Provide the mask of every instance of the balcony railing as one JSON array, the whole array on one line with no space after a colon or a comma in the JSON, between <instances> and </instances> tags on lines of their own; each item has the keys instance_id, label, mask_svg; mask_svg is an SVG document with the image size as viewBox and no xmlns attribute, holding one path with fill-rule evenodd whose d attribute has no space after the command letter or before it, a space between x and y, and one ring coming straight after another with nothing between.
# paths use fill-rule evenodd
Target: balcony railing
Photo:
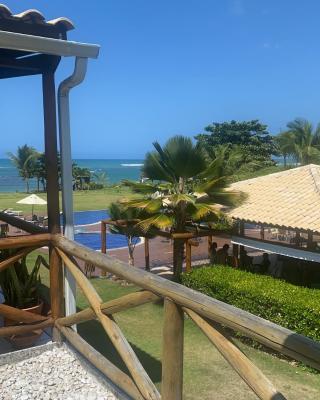
<instances>
[{"instance_id":1,"label":"balcony railing","mask_svg":"<svg viewBox=\"0 0 320 400\"><path fill-rule=\"evenodd\" d=\"M18 249L17 253L0 263L0 271L7 268L20 258L32 251L47 244L50 249L50 285L52 313L50 317L39 316L4 305L0 305L0 315L24 323L17 326L0 328L0 336L4 337L50 326L54 329L54 339L58 341L60 335L73 345L77 350L109 379L133 399L158 400L182 400L183 372L183 358L184 314L188 315L257 396L261 399L267 400L284 399L282 395L250 359L246 357L227 334L225 328L230 328L247 336L272 349L320 370L320 344L308 338L268 321L178 284L167 280L138 268L134 268L105 254L96 252L67 239L60 235L50 235L46 233L38 233L33 235L0 239L0 249L14 248ZM161 395L146 372L128 341L113 317L118 312L159 300L163 298L164 306L162 373ZM138 286L143 290L103 303L96 291L77 264L77 260L82 260ZM123 372L84 340L73 328L75 325L94 319L98 320L128 369L129 375ZM62 264L68 269L90 304L88 308L67 316L63 315L63 295Z\"/></svg>"}]
</instances>

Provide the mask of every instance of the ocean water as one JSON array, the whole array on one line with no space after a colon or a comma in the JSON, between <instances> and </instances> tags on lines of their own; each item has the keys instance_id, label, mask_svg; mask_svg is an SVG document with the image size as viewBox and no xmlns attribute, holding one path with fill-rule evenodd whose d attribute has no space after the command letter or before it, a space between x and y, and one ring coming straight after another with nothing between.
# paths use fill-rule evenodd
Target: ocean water
<instances>
[{"instance_id":1,"label":"ocean water","mask_svg":"<svg viewBox=\"0 0 320 400\"><path fill-rule=\"evenodd\" d=\"M137 180L140 178L141 170L141 165L144 160L136 159L76 159L75 162L82 168L87 167L93 174L96 173L106 172L108 177L108 182L112 184L121 181L122 179ZM17 170L9 159L0 159L0 192L25 192L26 188L25 182L20 178ZM36 180L30 180L30 190L36 190Z\"/></svg>"}]
</instances>

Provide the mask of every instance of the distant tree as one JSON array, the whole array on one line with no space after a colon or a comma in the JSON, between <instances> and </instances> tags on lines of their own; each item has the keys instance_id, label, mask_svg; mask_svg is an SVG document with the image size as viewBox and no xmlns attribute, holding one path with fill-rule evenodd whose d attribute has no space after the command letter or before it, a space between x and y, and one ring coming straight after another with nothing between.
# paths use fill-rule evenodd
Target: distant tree
<instances>
[{"instance_id":1,"label":"distant tree","mask_svg":"<svg viewBox=\"0 0 320 400\"><path fill-rule=\"evenodd\" d=\"M29 180L34 177L35 167L36 161L38 154L36 150L32 147L26 144L18 147L16 155L10 152L9 151L8 155L10 159L13 163L17 169L21 177L26 183L26 190L29 194Z\"/></svg>"},{"instance_id":2,"label":"distant tree","mask_svg":"<svg viewBox=\"0 0 320 400\"><path fill-rule=\"evenodd\" d=\"M79 167L74 161L72 168L72 171L73 177L75 181L75 188L81 190L82 190L90 184L91 177L91 173L89 169L87 168L83 168Z\"/></svg>"},{"instance_id":3,"label":"distant tree","mask_svg":"<svg viewBox=\"0 0 320 400\"><path fill-rule=\"evenodd\" d=\"M41 183L43 191L46 191L46 172L45 157L45 153L37 153L37 156L35 160L34 169L34 176L37 180L37 190L39 193L40 189L40 183Z\"/></svg>"},{"instance_id":4,"label":"distant tree","mask_svg":"<svg viewBox=\"0 0 320 400\"><path fill-rule=\"evenodd\" d=\"M293 121L292 121L287 124L288 130L288 137L292 139L292 144L294 151L294 155L297 161L302 165L306 165L312 163L320 164L320 124L318 124L315 129L312 124L305 119L301 118L297 118Z\"/></svg>"},{"instance_id":5,"label":"distant tree","mask_svg":"<svg viewBox=\"0 0 320 400\"><path fill-rule=\"evenodd\" d=\"M264 166L274 164L271 157L272 155L277 154L277 148L273 136L267 131L267 125L262 124L257 120L237 122L233 120L229 122L219 123L213 123L205 128L206 133L203 133L196 136L196 140L206 148L215 147L222 145L227 145L231 148L235 147L242 152L242 163L247 164L253 162Z\"/></svg>"},{"instance_id":6,"label":"distant tree","mask_svg":"<svg viewBox=\"0 0 320 400\"><path fill-rule=\"evenodd\" d=\"M287 164L287 158L291 156L295 158L296 152L295 141L295 137L293 133L289 131L283 131L285 132L281 132L276 136L275 137L275 142L278 147L279 153L279 154L283 156L284 165L286 168Z\"/></svg>"},{"instance_id":7,"label":"distant tree","mask_svg":"<svg viewBox=\"0 0 320 400\"><path fill-rule=\"evenodd\" d=\"M140 236L144 236L145 234L142 229L137 226L137 219L139 215L139 210L129 209L125 208L122 204L118 203L112 203L110 206L108 211L111 218L114 222L121 221L126 221L126 223L120 223L116 225L110 225L109 228L111 233L116 234L120 234L125 236L127 241L129 260L129 264L133 266L134 264L134 250Z\"/></svg>"},{"instance_id":8,"label":"distant tree","mask_svg":"<svg viewBox=\"0 0 320 400\"><path fill-rule=\"evenodd\" d=\"M103 186L103 187L107 186L108 182L108 176L106 172L96 172L98 173L94 173L93 177L95 182L98 184Z\"/></svg>"}]
</instances>

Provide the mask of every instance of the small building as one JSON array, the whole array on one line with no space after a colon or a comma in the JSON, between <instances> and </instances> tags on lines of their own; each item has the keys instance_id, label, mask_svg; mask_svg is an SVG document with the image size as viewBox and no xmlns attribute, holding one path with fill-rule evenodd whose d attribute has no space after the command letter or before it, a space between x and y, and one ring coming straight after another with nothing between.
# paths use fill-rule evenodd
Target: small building
<instances>
[{"instance_id":1,"label":"small building","mask_svg":"<svg viewBox=\"0 0 320 400\"><path fill-rule=\"evenodd\" d=\"M320 166L311 164L275 173L234 183L231 188L245 193L247 197L242 204L230 211L229 215L238 222L232 240L235 255L241 257L244 247L293 258L308 262L320 263Z\"/></svg>"}]
</instances>

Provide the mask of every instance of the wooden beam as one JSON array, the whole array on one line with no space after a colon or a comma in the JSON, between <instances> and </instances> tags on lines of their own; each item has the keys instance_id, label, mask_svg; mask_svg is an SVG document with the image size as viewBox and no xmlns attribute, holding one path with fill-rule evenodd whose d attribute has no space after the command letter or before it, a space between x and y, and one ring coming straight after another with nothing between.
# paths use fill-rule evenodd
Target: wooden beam
<instances>
[{"instance_id":1,"label":"wooden beam","mask_svg":"<svg viewBox=\"0 0 320 400\"><path fill-rule=\"evenodd\" d=\"M109 379L121 389L129 395L131 399L138 400L144 400L144 398L139 391L130 377L124 373L85 341L82 337L70 328L61 326L56 320L56 325L69 342L92 364L99 370Z\"/></svg>"},{"instance_id":2,"label":"wooden beam","mask_svg":"<svg viewBox=\"0 0 320 400\"><path fill-rule=\"evenodd\" d=\"M53 240L54 244L67 253L85 261L93 263L98 267L114 274L160 296L171 298L175 303L193 310L202 316L227 326L248 336L269 347L315 368L320 370L320 344L302 335L268 321L235 307L222 302L198 292L145 271L139 268L129 268L127 264L110 256L99 253L78 244L59 235L54 235Z\"/></svg>"},{"instance_id":3,"label":"wooden beam","mask_svg":"<svg viewBox=\"0 0 320 400\"><path fill-rule=\"evenodd\" d=\"M23 220L22 219L8 214L4 212L0 212L0 220L7 223L12 226L22 230L25 232L33 234L44 233L48 232L47 228L41 227L39 226L27 221Z\"/></svg>"},{"instance_id":4,"label":"wooden beam","mask_svg":"<svg viewBox=\"0 0 320 400\"><path fill-rule=\"evenodd\" d=\"M161 396L162 400L182 400L183 386L183 353L184 331L184 314L181 308L169 299L166 298L164 302L164 315L163 336L162 375Z\"/></svg>"},{"instance_id":5,"label":"wooden beam","mask_svg":"<svg viewBox=\"0 0 320 400\"><path fill-rule=\"evenodd\" d=\"M183 309L208 338L231 366L254 392L261 400L285 400L285 397L279 392L275 388L269 380L265 376L241 351L233 342L229 340L211 325L193 311L185 308Z\"/></svg>"},{"instance_id":6,"label":"wooden beam","mask_svg":"<svg viewBox=\"0 0 320 400\"><path fill-rule=\"evenodd\" d=\"M158 300L159 298L158 296L150 292L146 291L141 291L128 294L117 299L112 300L101 304L100 308L103 313L107 315L110 315L142 305L151 302ZM63 326L69 326L77 324L91 320L96 318L96 314L94 312L91 307L81 311L69 316L58 319L58 323Z\"/></svg>"},{"instance_id":7,"label":"wooden beam","mask_svg":"<svg viewBox=\"0 0 320 400\"><path fill-rule=\"evenodd\" d=\"M7 268L19 260L24 257L37 248L38 247L31 247L33 248L28 248L20 251L14 255L0 262L0 272L4 271Z\"/></svg>"},{"instance_id":8,"label":"wooden beam","mask_svg":"<svg viewBox=\"0 0 320 400\"><path fill-rule=\"evenodd\" d=\"M53 326L53 319L50 318L46 320L41 322L30 325L22 325L5 327L1 327L0 330L0 337L8 337L14 335L18 335L27 333L40 329L44 329L50 326Z\"/></svg>"},{"instance_id":9,"label":"wooden beam","mask_svg":"<svg viewBox=\"0 0 320 400\"><path fill-rule=\"evenodd\" d=\"M1 238L0 241L0 250L3 249L17 248L26 247L40 247L48 245L51 239L51 235L49 234L39 234L35 235L31 235L12 237Z\"/></svg>"},{"instance_id":10,"label":"wooden beam","mask_svg":"<svg viewBox=\"0 0 320 400\"><path fill-rule=\"evenodd\" d=\"M47 179L48 226L49 233L60 233L60 218L59 195L58 161L57 150L57 136L56 113L56 99L54 75L54 71L49 71L42 74L43 94L44 124L45 148L45 155Z\"/></svg>"},{"instance_id":11,"label":"wooden beam","mask_svg":"<svg viewBox=\"0 0 320 400\"><path fill-rule=\"evenodd\" d=\"M51 246L50 250L49 263L50 268L49 272L50 280L50 292L51 306L52 318L55 320L61 317L65 314L64 311L64 303L63 280L63 270L61 260L57 253L57 250ZM60 333L57 329L53 329L53 340L60 343L62 338Z\"/></svg>"},{"instance_id":12,"label":"wooden beam","mask_svg":"<svg viewBox=\"0 0 320 400\"><path fill-rule=\"evenodd\" d=\"M0 304L0 315L4 317L5 318L10 319L17 322L27 323L31 323L48 320L48 317L32 313L25 310L23 310L9 306L5 304Z\"/></svg>"}]
</instances>

